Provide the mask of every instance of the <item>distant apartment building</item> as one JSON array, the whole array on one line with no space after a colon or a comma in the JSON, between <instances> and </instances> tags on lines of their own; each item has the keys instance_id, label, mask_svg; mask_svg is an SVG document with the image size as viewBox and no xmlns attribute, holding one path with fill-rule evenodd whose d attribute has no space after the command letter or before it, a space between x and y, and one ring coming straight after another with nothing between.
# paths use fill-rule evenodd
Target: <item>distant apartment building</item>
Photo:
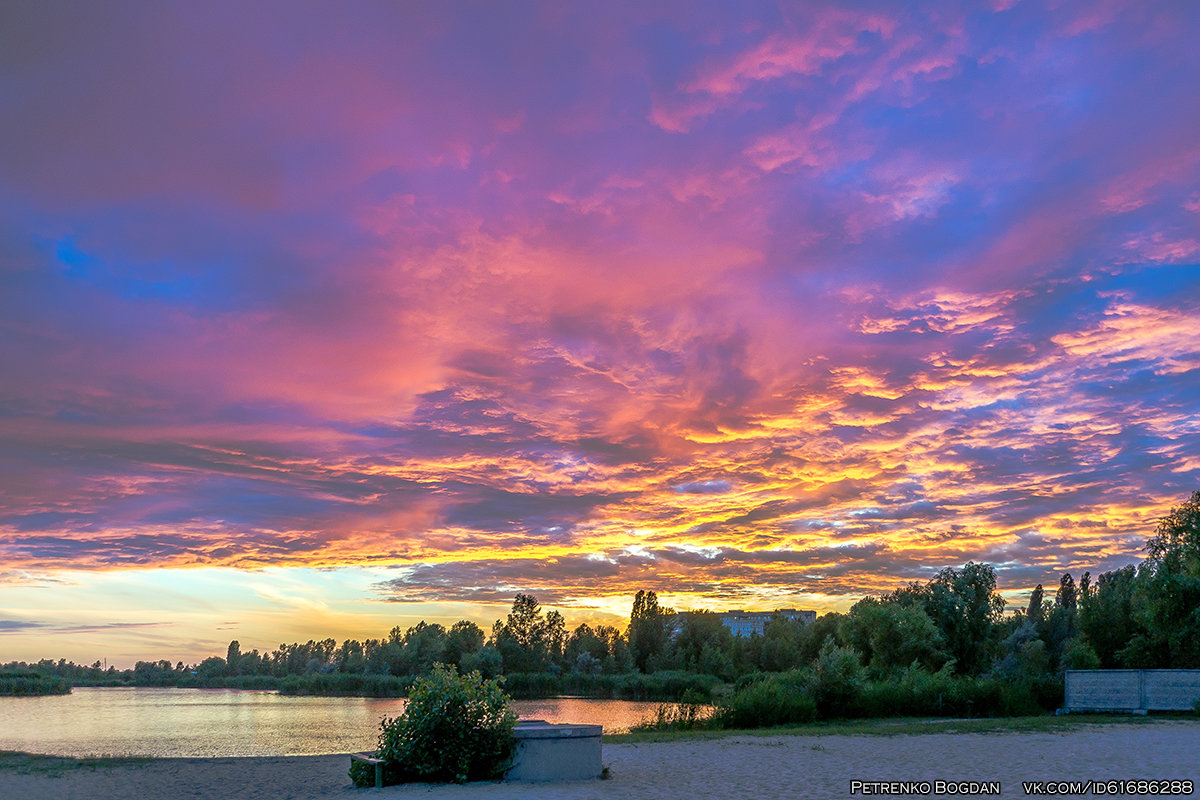
<instances>
[{"instance_id":1,"label":"distant apartment building","mask_svg":"<svg viewBox=\"0 0 1200 800\"><path fill-rule=\"evenodd\" d=\"M768 622L777 615L789 620L810 624L815 621L817 614L813 610L780 609L772 611L751 611L735 610L721 613L721 619L723 624L730 629L734 636L763 635Z\"/></svg>"}]
</instances>

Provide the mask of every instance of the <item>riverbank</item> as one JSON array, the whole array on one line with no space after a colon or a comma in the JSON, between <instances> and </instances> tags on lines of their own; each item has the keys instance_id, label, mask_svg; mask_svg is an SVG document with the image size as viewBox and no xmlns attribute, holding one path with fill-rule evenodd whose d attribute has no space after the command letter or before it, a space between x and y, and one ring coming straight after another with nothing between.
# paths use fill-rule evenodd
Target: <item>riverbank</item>
<instances>
[{"instance_id":1,"label":"riverbank","mask_svg":"<svg viewBox=\"0 0 1200 800\"><path fill-rule=\"evenodd\" d=\"M838 733L803 735L729 735L718 737L684 737L672 741L605 744L603 758L610 771L610 780L540 785L495 783L448 786L414 785L358 790L349 786L347 756L192 759L155 759L24 770L0 760L0 797L76 800L115 800L127 798L240 798L246 800L322 800L329 798L419 797L434 800L521 800L604 800L726 798L850 797L851 781L956 781L999 782L1003 797L1025 797L1022 781L1169 779L1200 781L1200 724L1193 720L1158 720L1133 724L1072 723L1056 730L914 733L882 736Z\"/></svg>"}]
</instances>

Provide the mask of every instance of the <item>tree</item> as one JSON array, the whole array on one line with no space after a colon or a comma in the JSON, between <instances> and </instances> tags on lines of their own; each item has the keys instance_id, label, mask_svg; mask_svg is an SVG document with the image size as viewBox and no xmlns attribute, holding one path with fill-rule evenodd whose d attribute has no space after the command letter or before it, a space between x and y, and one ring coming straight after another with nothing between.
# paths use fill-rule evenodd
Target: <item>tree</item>
<instances>
[{"instance_id":1,"label":"tree","mask_svg":"<svg viewBox=\"0 0 1200 800\"><path fill-rule=\"evenodd\" d=\"M446 639L444 655L446 662L461 668L464 657L470 654L477 653L484 645L486 638L485 632L476 623L466 620L460 620L452 625Z\"/></svg>"},{"instance_id":2,"label":"tree","mask_svg":"<svg viewBox=\"0 0 1200 800\"><path fill-rule=\"evenodd\" d=\"M1133 613L1133 600L1137 571L1132 564L1121 569L1107 572L1099 576L1094 587L1082 595L1079 624L1084 634L1094 650L1104 668L1115 668L1125 665L1120 654L1140 631L1140 627Z\"/></svg>"},{"instance_id":3,"label":"tree","mask_svg":"<svg viewBox=\"0 0 1200 800\"><path fill-rule=\"evenodd\" d=\"M1143 631L1134 636L1124 652L1124 659L1130 666L1182 668L1200 668L1200 490L1159 521L1156 535L1145 544L1148 558L1139 573L1134 595L1134 614Z\"/></svg>"},{"instance_id":4,"label":"tree","mask_svg":"<svg viewBox=\"0 0 1200 800\"><path fill-rule=\"evenodd\" d=\"M629 645L635 665L639 671L646 672L651 670L653 658L663 651L667 640L666 617L674 612L659 606L655 591L639 590L635 596L632 608L628 635Z\"/></svg>"},{"instance_id":5,"label":"tree","mask_svg":"<svg viewBox=\"0 0 1200 800\"><path fill-rule=\"evenodd\" d=\"M1044 589L1039 582L1031 594L1026 613L1026 618L1035 625L1040 624L1044 618L1043 606L1044 600Z\"/></svg>"},{"instance_id":6,"label":"tree","mask_svg":"<svg viewBox=\"0 0 1200 800\"><path fill-rule=\"evenodd\" d=\"M494 678L502 675L503 660L498 650L493 645L485 645L480 650L464 655L460 667L462 673L478 672L485 678Z\"/></svg>"},{"instance_id":7,"label":"tree","mask_svg":"<svg viewBox=\"0 0 1200 800\"><path fill-rule=\"evenodd\" d=\"M1166 517L1160 519L1155 536L1148 541L1145 547L1151 562L1157 564L1169 563L1171 568L1194 577L1200 577L1200 491L1194 491L1188 500L1172 509Z\"/></svg>"},{"instance_id":8,"label":"tree","mask_svg":"<svg viewBox=\"0 0 1200 800\"><path fill-rule=\"evenodd\" d=\"M835 645L843 643L840 632L845 615L839 612L830 612L818 616L814 622L804 627L799 643L799 659L801 663L812 663L817 659L820 651L827 639L833 639Z\"/></svg>"},{"instance_id":9,"label":"tree","mask_svg":"<svg viewBox=\"0 0 1200 800\"><path fill-rule=\"evenodd\" d=\"M551 631L543 617L536 598L530 595L518 594L505 621L497 621L493 626L491 643L501 654L504 673L541 671L545 667L549 653Z\"/></svg>"},{"instance_id":10,"label":"tree","mask_svg":"<svg viewBox=\"0 0 1200 800\"><path fill-rule=\"evenodd\" d=\"M552 670L557 671L561 668L564 652L566 638L565 625L565 620L561 613L556 610L551 610L546 614L542 634L547 660Z\"/></svg>"},{"instance_id":11,"label":"tree","mask_svg":"<svg viewBox=\"0 0 1200 800\"><path fill-rule=\"evenodd\" d=\"M229 675L236 675L238 670L241 655L240 650L240 644L236 639L230 642L227 651L226 664L226 668Z\"/></svg>"},{"instance_id":12,"label":"tree","mask_svg":"<svg viewBox=\"0 0 1200 800\"><path fill-rule=\"evenodd\" d=\"M960 570L945 568L926 586L924 602L926 612L942 632L956 661L955 670L963 674L979 674L989 661L998 631L996 624L1002 617L1005 604L1003 597L996 590L995 572L989 564L969 562Z\"/></svg>"},{"instance_id":13,"label":"tree","mask_svg":"<svg viewBox=\"0 0 1200 800\"><path fill-rule=\"evenodd\" d=\"M800 647L808 624L800 620L786 618L782 615L776 614L765 626L762 642L758 644L757 662L750 668L767 671L783 671L797 667L800 663ZM756 637L738 637L737 644L748 644L754 641Z\"/></svg>"},{"instance_id":14,"label":"tree","mask_svg":"<svg viewBox=\"0 0 1200 800\"><path fill-rule=\"evenodd\" d=\"M439 624L421 621L415 626L408 629L404 639L403 655L404 673L411 675L424 675L429 673L435 663L443 663L447 660L445 655L447 634L444 627Z\"/></svg>"},{"instance_id":15,"label":"tree","mask_svg":"<svg viewBox=\"0 0 1200 800\"><path fill-rule=\"evenodd\" d=\"M1075 637L1066 644L1060 663L1061 669L1097 669L1101 666L1099 658L1085 637Z\"/></svg>"},{"instance_id":16,"label":"tree","mask_svg":"<svg viewBox=\"0 0 1200 800\"><path fill-rule=\"evenodd\" d=\"M682 622L673 647L677 666L684 669L720 674L705 668L704 662L719 670L729 671L723 659L715 654L729 651L732 637L730 631L722 622L720 615L707 611L696 611L678 615ZM719 675L726 678L731 676Z\"/></svg>"},{"instance_id":17,"label":"tree","mask_svg":"<svg viewBox=\"0 0 1200 800\"><path fill-rule=\"evenodd\" d=\"M1064 573L1061 578L1059 590L1055 598L1055 605L1063 608L1074 614L1077 608L1077 595L1075 583L1070 573Z\"/></svg>"},{"instance_id":18,"label":"tree","mask_svg":"<svg viewBox=\"0 0 1200 800\"><path fill-rule=\"evenodd\" d=\"M854 605L841 625L842 639L851 647L863 654L864 660L874 673L881 676L895 669L916 664L934 672L944 666L949 657L942 634L921 606L887 602L868 596Z\"/></svg>"},{"instance_id":19,"label":"tree","mask_svg":"<svg viewBox=\"0 0 1200 800\"><path fill-rule=\"evenodd\" d=\"M364 671L365 663L363 645L356 640L346 639L335 653L335 663L339 672L346 673L360 673Z\"/></svg>"},{"instance_id":20,"label":"tree","mask_svg":"<svg viewBox=\"0 0 1200 800\"><path fill-rule=\"evenodd\" d=\"M608 642L586 623L582 623L571 632L566 641L564 657L568 665L574 665L582 655L588 656L589 672L591 660L598 665L609 655Z\"/></svg>"},{"instance_id":21,"label":"tree","mask_svg":"<svg viewBox=\"0 0 1200 800\"><path fill-rule=\"evenodd\" d=\"M596 635L605 641L607 649L607 655L602 662L602 670L609 674L617 674L629 672L632 668L632 658L627 639L617 627L609 625L599 625L594 629Z\"/></svg>"}]
</instances>

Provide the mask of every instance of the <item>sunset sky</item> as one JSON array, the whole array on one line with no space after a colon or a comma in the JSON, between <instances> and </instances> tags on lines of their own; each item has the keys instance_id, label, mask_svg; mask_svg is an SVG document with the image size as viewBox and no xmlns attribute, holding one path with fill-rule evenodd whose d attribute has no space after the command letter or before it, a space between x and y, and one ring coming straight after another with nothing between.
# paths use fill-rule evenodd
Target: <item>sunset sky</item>
<instances>
[{"instance_id":1,"label":"sunset sky","mask_svg":"<svg viewBox=\"0 0 1200 800\"><path fill-rule=\"evenodd\" d=\"M28 3L0 6L0 661L48 657L131 665L136 658L199 660L238 638L245 650L312 638L378 637L395 625L469 618L488 626L523 591L577 621L619 622L640 587L678 608L847 608L853 601L973 560L993 563L1007 598L1020 604L1034 584L1134 563L1158 518L1200 486L1200 3L1187 2L494 3Z\"/></svg>"}]
</instances>

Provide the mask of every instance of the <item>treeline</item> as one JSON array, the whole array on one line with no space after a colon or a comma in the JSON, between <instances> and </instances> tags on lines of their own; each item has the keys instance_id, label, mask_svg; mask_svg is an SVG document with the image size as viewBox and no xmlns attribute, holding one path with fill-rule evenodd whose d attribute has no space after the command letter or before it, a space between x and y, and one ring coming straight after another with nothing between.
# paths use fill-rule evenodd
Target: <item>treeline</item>
<instances>
[{"instance_id":1,"label":"treeline","mask_svg":"<svg viewBox=\"0 0 1200 800\"><path fill-rule=\"evenodd\" d=\"M814 640L822 641L816 657L785 671L744 675L710 718L665 715L656 722L659 727L759 727L832 718L898 716L1000 716L1030 714L1059 707L1063 698L1063 673L1068 669L1121 668L1200 668L1200 492L1196 492L1160 522L1142 563L1099 575L1095 581L1085 571L1078 585L1070 574L1064 574L1052 601L1038 584L1025 608L1006 618L991 566L969 563L961 570L945 569L927 584L912 584L882 597L866 597L845 613L820 616L802 639L810 651Z\"/></svg>"},{"instance_id":2,"label":"treeline","mask_svg":"<svg viewBox=\"0 0 1200 800\"><path fill-rule=\"evenodd\" d=\"M675 612L659 604L654 591L637 592L625 632L613 626L580 624L569 632L559 611L543 612L534 596L518 594L510 612L487 632L466 619L448 627L423 622L376 639L282 644L272 652L242 652L238 641L230 642L225 658L215 656L192 665L140 661L131 671L83 667L64 661L8 665L9 670L32 671L79 685L191 686L277 689L292 694L399 696L438 662L488 677L506 675L506 688L515 696L575 695L708 702L719 696L739 721L831 715L1028 713L1061 705L1063 671L1074 667L1200 668L1200 491L1160 522L1142 563L1093 577L1063 574L1052 599L1039 584L1025 609L1006 616L992 566L976 563L943 570L927 583L914 583L882 596L863 598L846 613L821 614L812 625L776 616L761 635L734 637L715 612Z\"/></svg>"}]
</instances>

